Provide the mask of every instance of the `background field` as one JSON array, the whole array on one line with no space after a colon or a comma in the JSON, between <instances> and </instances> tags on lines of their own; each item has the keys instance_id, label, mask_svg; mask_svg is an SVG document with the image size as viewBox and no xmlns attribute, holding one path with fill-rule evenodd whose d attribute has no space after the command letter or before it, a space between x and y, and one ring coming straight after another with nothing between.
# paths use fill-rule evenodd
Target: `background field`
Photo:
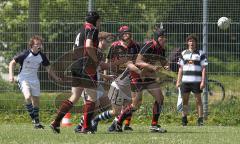
<instances>
[{"instance_id":1,"label":"background field","mask_svg":"<svg viewBox=\"0 0 240 144\"><path fill-rule=\"evenodd\" d=\"M187 143L191 144L196 143L231 143L229 144L239 143L240 115L240 51L239 47L240 33L240 23L239 19L240 7L240 0L208 0L208 21L206 25L203 22L203 0L136 0L132 1L128 0L51 0L0 0L0 116L0 144L17 143L131 143ZM162 25L166 29L168 41L166 48L166 52L167 56L171 55L175 48L185 48L185 37L191 33L197 34L199 41L199 48L203 48L203 36L208 36L207 50L207 54L209 62L207 74L210 79L217 80L222 83L226 91L226 99L222 102L211 103L208 108L209 112L208 118L205 122L203 127L196 127L196 114L194 101L191 97L190 107L189 126L184 128L180 127L181 121L181 115L176 110L176 96L165 96L164 110L161 116L160 123L170 131L165 134L156 134L148 133L148 127L151 116L152 99L146 92L143 100L143 104L139 110L135 113L132 123L135 131L131 133L109 134L106 132L106 128L109 123L104 123L100 128L100 132L95 135L78 135L73 133L73 128L64 128L61 135L54 135L48 127L43 131L34 130L28 115L25 110L23 97L16 85L9 84L7 74L8 70L7 66L14 55L22 50L26 49L29 38L35 34L41 35L45 40L43 52L47 54L52 64L62 55L72 49L73 44L76 34L85 20L85 16L89 7L98 11L101 16L102 23L100 31L106 31L118 35L118 28L122 25L128 25L132 29L133 35L133 39L140 43L142 43L151 38L153 31L153 27ZM57 86L49 79L45 70L41 66L39 74L41 80L42 94L40 108L40 114L41 120L46 127L54 118L56 110L55 100L57 95L64 93L69 92L70 88ZM223 16L229 17L232 21L229 29L225 30L220 30L217 26L217 20ZM75 125L79 120L80 114L72 113L72 121ZM208 27L208 33L203 33L204 25ZM82 100L76 105L78 106L82 105ZM93 2L90 7L89 1ZM17 74L18 68L14 73Z\"/></svg>"},{"instance_id":2,"label":"background field","mask_svg":"<svg viewBox=\"0 0 240 144\"><path fill-rule=\"evenodd\" d=\"M10 143L18 143L23 144L27 143L46 144L44 143L52 144L56 144L60 143L67 144L79 143L90 144L94 143L103 144L112 144L110 143L119 144L127 143L140 144L154 143L167 144L202 144L206 143L217 144L238 144L240 140L240 136L239 135L240 131L239 127L208 126L199 127L193 126L186 127L176 126L164 126L169 131L163 134L159 133L149 133L147 125L133 125L134 129L134 132L114 133L106 133L107 125L100 125L99 131L95 134L75 134L72 127L68 128L63 128L61 134L57 135L52 133L52 131L48 128L41 130L37 130L33 129L30 125L26 124L10 124L12 125L7 124L5 125L1 124L0 127L1 130L0 133L1 138L0 141L1 144Z\"/></svg>"}]
</instances>

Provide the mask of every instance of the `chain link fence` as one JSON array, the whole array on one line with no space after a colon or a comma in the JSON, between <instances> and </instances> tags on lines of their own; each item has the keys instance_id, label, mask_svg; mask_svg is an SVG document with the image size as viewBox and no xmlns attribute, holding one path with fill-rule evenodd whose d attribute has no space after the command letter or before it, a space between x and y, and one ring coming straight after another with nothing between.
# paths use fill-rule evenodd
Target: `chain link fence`
<instances>
[{"instance_id":1,"label":"chain link fence","mask_svg":"<svg viewBox=\"0 0 240 144\"><path fill-rule=\"evenodd\" d=\"M9 103L10 105L14 101L22 100L24 98L18 96L11 98L14 92L20 93L16 85L12 85L7 82L8 78L8 69L7 65L15 54L27 48L27 43L30 36L34 34L38 34L42 36L45 41L43 50L47 55L52 63L56 61L60 56L72 49L74 39L81 26L84 22L84 18L88 9L88 0L62 0L58 1L38 0L4 0L0 2L0 80L0 101L1 105L0 110L6 110L4 104ZM120 25L129 25L132 30L134 40L142 43L151 37L155 25L163 25L167 32L168 43L167 46L167 56L176 48L186 48L185 41L186 36L191 33L195 33L199 39L199 47L202 48L202 42L203 36L202 32L203 26L203 15L202 0L188 1L190 0L138 0L134 1L126 0L121 1L115 0L92 0L92 7L100 13L102 23L100 31L105 31L117 34L117 30ZM239 80L240 66L239 68L240 54L239 43L240 37L240 23L239 19L240 7L240 1L236 0L208 0L208 51L207 53L209 62L208 71L209 78L219 81L225 87L226 98L239 95ZM52 96L59 92L66 91L70 89L60 87L49 80L45 70L42 67L39 73L41 81L41 88L43 92L53 92ZM220 30L217 26L217 20L223 16L231 18L232 22L230 28L226 30Z\"/></svg>"}]
</instances>

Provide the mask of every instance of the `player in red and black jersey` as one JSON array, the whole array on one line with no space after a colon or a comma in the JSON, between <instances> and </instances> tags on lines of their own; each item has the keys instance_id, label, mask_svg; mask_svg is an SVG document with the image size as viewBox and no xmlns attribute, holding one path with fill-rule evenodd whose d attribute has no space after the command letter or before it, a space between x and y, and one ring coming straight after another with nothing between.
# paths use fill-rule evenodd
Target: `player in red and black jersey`
<instances>
[{"instance_id":1,"label":"player in red and black jersey","mask_svg":"<svg viewBox=\"0 0 240 144\"><path fill-rule=\"evenodd\" d=\"M166 40L165 33L164 29L158 29L154 32L154 36L153 39L145 43L137 57L135 65L137 67L134 71L132 68L131 75L131 86L132 96L136 97L137 98L133 99L132 105L131 105L124 110L119 117L116 125L117 131L122 131L121 128L122 123L125 118L132 114L132 112L136 110L139 106L142 103L139 103L139 99L141 99L142 91L143 89L147 89L150 94L155 98L155 101L153 105L153 114L152 121L150 129L153 132L166 132L166 130L162 128L158 125L158 121L162 107L164 98L159 85L156 81L156 73L160 68L162 66L156 66L157 62L161 62L159 63L166 69L168 69L168 63L166 59L165 58L165 44Z\"/></svg>"},{"instance_id":2,"label":"player in red and black jersey","mask_svg":"<svg viewBox=\"0 0 240 144\"><path fill-rule=\"evenodd\" d=\"M73 51L74 53L73 58L73 62L75 62L71 65L72 79L72 93L71 97L67 100L63 101L59 109L58 110L57 115L55 119L50 126L55 133L60 133L60 123L65 114L68 112L79 99L84 88L97 88L97 67L100 66L105 67L106 65L98 59L97 54L98 42L98 29L100 25L100 17L97 12L93 11L89 11L86 16L86 21L83 25L76 37ZM85 102L84 109L84 118L85 120L83 126L82 132L85 133L91 132L91 121L93 113L95 107L96 95L96 90L89 90L90 99Z\"/></svg>"},{"instance_id":3,"label":"player in red and black jersey","mask_svg":"<svg viewBox=\"0 0 240 144\"><path fill-rule=\"evenodd\" d=\"M119 33L119 40L112 43L109 52L107 56L107 62L112 63L112 65L115 65L116 67L112 69L110 69L110 71L112 74L119 75L125 70L126 66L126 62L132 59L132 57L136 56L138 53L140 49L139 45L132 39L132 35L131 31L129 27L124 25L125 26L121 26L118 31Z\"/></svg>"},{"instance_id":4,"label":"player in red and black jersey","mask_svg":"<svg viewBox=\"0 0 240 144\"><path fill-rule=\"evenodd\" d=\"M135 60L138 53L139 53L140 49L140 48L139 44L135 42L132 38L132 34L131 30L129 26L123 25L122 27L121 25L118 31L119 33L119 40L113 42L110 48L109 52L107 56L107 62L110 63L115 66L117 66L111 69L110 68L110 73L115 75L119 75L123 73L126 69L126 63L129 61ZM129 126L130 124L131 116L126 119L124 129L127 130L131 130L133 129ZM109 128L109 131L113 131L114 129L112 124ZM128 96L131 97L131 95ZM116 111L116 113L115 116L117 113Z\"/></svg>"}]
</instances>

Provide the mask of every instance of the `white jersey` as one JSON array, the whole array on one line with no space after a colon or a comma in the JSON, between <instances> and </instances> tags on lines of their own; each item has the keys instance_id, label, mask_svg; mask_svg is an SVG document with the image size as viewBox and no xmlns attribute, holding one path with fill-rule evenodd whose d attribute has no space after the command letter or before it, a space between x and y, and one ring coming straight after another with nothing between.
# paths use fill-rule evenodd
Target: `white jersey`
<instances>
[{"instance_id":1,"label":"white jersey","mask_svg":"<svg viewBox=\"0 0 240 144\"><path fill-rule=\"evenodd\" d=\"M188 83L195 82L201 82L202 76L202 67L208 65L208 63L205 55L202 50L197 50L193 52L192 53L189 49L185 50L181 53L181 58L180 56L178 64L181 66L182 66L183 70L182 82Z\"/></svg>"},{"instance_id":2,"label":"white jersey","mask_svg":"<svg viewBox=\"0 0 240 144\"><path fill-rule=\"evenodd\" d=\"M50 65L49 61L45 55L43 53L39 52L36 54L32 53L31 50L27 50L14 57L14 60L18 63L19 63L21 67L20 68L18 76L18 81L26 80L31 81L39 81L37 73L39 68L41 63L43 66L47 66Z\"/></svg>"}]
</instances>

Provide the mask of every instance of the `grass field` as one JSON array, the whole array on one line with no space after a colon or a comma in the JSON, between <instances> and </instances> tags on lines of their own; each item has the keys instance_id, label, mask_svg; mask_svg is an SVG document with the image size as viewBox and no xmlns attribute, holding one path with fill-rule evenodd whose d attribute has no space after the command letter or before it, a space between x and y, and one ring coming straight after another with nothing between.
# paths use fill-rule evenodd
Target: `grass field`
<instances>
[{"instance_id":1,"label":"grass field","mask_svg":"<svg viewBox=\"0 0 240 144\"><path fill-rule=\"evenodd\" d=\"M85 143L83 144L94 143L101 144L112 143L116 144L117 143L125 144L129 143L144 144L150 143L175 144L203 144L207 143L214 144L238 144L240 140L240 127L233 127L211 126L204 126L200 127L194 126L189 126L185 127L179 126L168 126L164 127L169 131L166 133L149 133L147 125L139 126L141 125L133 125L134 130L133 132L113 133L108 133L106 130L108 125L104 124L100 124L98 133L92 134L75 134L73 131L73 127L63 128L61 130L61 134L53 134L50 128L47 127L43 130L39 130L33 129L32 124L1 124L0 127L1 131L0 132L0 144L18 144L16 143L25 144L34 144L32 143L41 144L53 144L66 143L70 144L77 143Z\"/></svg>"}]
</instances>

